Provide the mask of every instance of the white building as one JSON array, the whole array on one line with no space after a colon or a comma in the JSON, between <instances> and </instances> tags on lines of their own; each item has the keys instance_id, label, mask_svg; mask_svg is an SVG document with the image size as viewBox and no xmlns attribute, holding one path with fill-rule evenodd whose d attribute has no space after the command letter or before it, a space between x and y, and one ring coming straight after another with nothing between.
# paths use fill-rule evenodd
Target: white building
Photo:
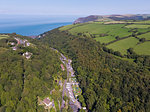
<instances>
[{"instance_id":1,"label":"white building","mask_svg":"<svg viewBox=\"0 0 150 112\"><path fill-rule=\"evenodd\" d=\"M32 53L28 52L24 53L23 52L23 56L27 57L26 58L26 59L30 59L32 55Z\"/></svg>"},{"instance_id":2,"label":"white building","mask_svg":"<svg viewBox=\"0 0 150 112\"><path fill-rule=\"evenodd\" d=\"M11 48L14 50L17 50L17 47L16 46Z\"/></svg>"},{"instance_id":3,"label":"white building","mask_svg":"<svg viewBox=\"0 0 150 112\"><path fill-rule=\"evenodd\" d=\"M84 110L86 110L86 107L83 107Z\"/></svg>"},{"instance_id":4,"label":"white building","mask_svg":"<svg viewBox=\"0 0 150 112\"><path fill-rule=\"evenodd\" d=\"M30 46L30 43L28 42L27 41L26 46Z\"/></svg>"},{"instance_id":5,"label":"white building","mask_svg":"<svg viewBox=\"0 0 150 112\"><path fill-rule=\"evenodd\" d=\"M15 43L13 42L9 43L12 45L15 45Z\"/></svg>"}]
</instances>

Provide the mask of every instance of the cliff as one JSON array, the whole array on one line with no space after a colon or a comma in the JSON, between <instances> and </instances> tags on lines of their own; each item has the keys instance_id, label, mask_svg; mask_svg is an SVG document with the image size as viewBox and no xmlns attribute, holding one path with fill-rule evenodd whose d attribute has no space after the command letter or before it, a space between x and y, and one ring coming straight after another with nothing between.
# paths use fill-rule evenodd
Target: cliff
<instances>
[{"instance_id":1,"label":"cliff","mask_svg":"<svg viewBox=\"0 0 150 112\"><path fill-rule=\"evenodd\" d=\"M78 18L78 19L74 21L74 24L79 23L83 23L91 21L108 21L112 20L116 21L125 20L146 20L150 19L150 15L148 14L140 14L132 15L128 14L130 15L92 15L85 17Z\"/></svg>"}]
</instances>

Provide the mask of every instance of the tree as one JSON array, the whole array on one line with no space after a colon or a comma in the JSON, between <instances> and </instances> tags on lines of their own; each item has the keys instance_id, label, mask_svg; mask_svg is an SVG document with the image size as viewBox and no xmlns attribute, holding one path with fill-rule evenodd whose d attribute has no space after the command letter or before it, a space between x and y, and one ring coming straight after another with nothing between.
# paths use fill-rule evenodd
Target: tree
<instances>
[{"instance_id":1,"label":"tree","mask_svg":"<svg viewBox=\"0 0 150 112\"><path fill-rule=\"evenodd\" d=\"M114 54L114 55L122 57L122 55L119 51L115 51Z\"/></svg>"},{"instance_id":2,"label":"tree","mask_svg":"<svg viewBox=\"0 0 150 112\"><path fill-rule=\"evenodd\" d=\"M116 36L115 39L118 39L116 40L120 39L119 36Z\"/></svg>"},{"instance_id":3,"label":"tree","mask_svg":"<svg viewBox=\"0 0 150 112\"><path fill-rule=\"evenodd\" d=\"M78 96L79 101L82 105L82 107L85 107L86 105L84 99L85 98L81 95Z\"/></svg>"},{"instance_id":4,"label":"tree","mask_svg":"<svg viewBox=\"0 0 150 112\"><path fill-rule=\"evenodd\" d=\"M73 112L72 108L71 108L69 104L67 111L68 112Z\"/></svg>"},{"instance_id":5,"label":"tree","mask_svg":"<svg viewBox=\"0 0 150 112\"><path fill-rule=\"evenodd\" d=\"M138 41L143 42L147 41L146 40L145 38L142 38Z\"/></svg>"}]
</instances>

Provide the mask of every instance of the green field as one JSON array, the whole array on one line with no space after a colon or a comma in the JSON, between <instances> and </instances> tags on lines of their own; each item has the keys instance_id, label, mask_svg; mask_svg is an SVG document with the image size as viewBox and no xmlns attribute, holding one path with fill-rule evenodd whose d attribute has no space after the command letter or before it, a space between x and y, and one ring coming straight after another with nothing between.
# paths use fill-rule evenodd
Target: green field
<instances>
[{"instance_id":1,"label":"green field","mask_svg":"<svg viewBox=\"0 0 150 112\"><path fill-rule=\"evenodd\" d=\"M127 54L127 49L135 47L138 42L139 42L138 39L134 38L135 37L132 37L128 38L118 41L107 46L109 48L114 49L112 50L121 52L121 54Z\"/></svg>"},{"instance_id":2,"label":"green field","mask_svg":"<svg viewBox=\"0 0 150 112\"><path fill-rule=\"evenodd\" d=\"M134 47L134 51L138 54L143 55L150 55L150 41L146 42L145 42L138 45Z\"/></svg>"},{"instance_id":3,"label":"green field","mask_svg":"<svg viewBox=\"0 0 150 112\"><path fill-rule=\"evenodd\" d=\"M76 27L82 26L86 24L90 24L88 23L82 23L84 24L80 23L82 24L73 24L64 26L58 29L61 31L68 30L69 30ZM100 25L100 22L96 22L99 23ZM93 22L92 21L92 23L93 23ZM95 23L95 22L94 21L94 23Z\"/></svg>"},{"instance_id":4,"label":"green field","mask_svg":"<svg viewBox=\"0 0 150 112\"><path fill-rule=\"evenodd\" d=\"M132 23L141 24L150 24L150 20L145 20L147 21L140 21L134 22Z\"/></svg>"},{"instance_id":5,"label":"green field","mask_svg":"<svg viewBox=\"0 0 150 112\"><path fill-rule=\"evenodd\" d=\"M138 29L136 30L140 33L144 33L150 31L150 29L146 28L142 28L144 29Z\"/></svg>"},{"instance_id":6,"label":"green field","mask_svg":"<svg viewBox=\"0 0 150 112\"><path fill-rule=\"evenodd\" d=\"M116 40L116 37L120 37L119 38L131 36L133 33L137 34L137 37L140 38L145 38L146 40L150 40L150 32L148 33L146 33L146 32L150 31L150 25L150 21L135 21L137 22L129 21L112 21L108 22L91 22L79 24L72 25L68 25L60 28L59 30L64 31L68 31L70 34L78 36L90 37L95 36L94 39L102 44L102 43L109 44L105 47L107 47L114 50L115 51L120 51L122 55L127 54L127 49L132 48L134 49L135 47L135 52L138 54L142 54L140 53L146 54L150 54L147 50L148 47L147 43L144 43L137 45L139 41L139 40L134 37L130 37L125 39L119 40L113 43L109 43ZM124 23L133 23L130 25L125 26L127 25ZM138 35L140 34L138 33L145 33L145 34ZM141 47L147 47L142 49ZM103 35L105 36L102 36Z\"/></svg>"},{"instance_id":7,"label":"green field","mask_svg":"<svg viewBox=\"0 0 150 112\"><path fill-rule=\"evenodd\" d=\"M150 40L150 32L143 34L138 36L138 38L145 38L146 40Z\"/></svg>"},{"instance_id":8,"label":"green field","mask_svg":"<svg viewBox=\"0 0 150 112\"><path fill-rule=\"evenodd\" d=\"M149 28L150 26L150 25L146 25L138 24L134 24L125 26L127 28Z\"/></svg>"},{"instance_id":9,"label":"green field","mask_svg":"<svg viewBox=\"0 0 150 112\"><path fill-rule=\"evenodd\" d=\"M67 25L65 26L64 26L58 29L62 31L64 30L67 30L73 27L74 26L76 25Z\"/></svg>"},{"instance_id":10,"label":"green field","mask_svg":"<svg viewBox=\"0 0 150 112\"><path fill-rule=\"evenodd\" d=\"M100 34L105 33L109 35L123 37L130 35L131 34L127 31L129 30L125 28L121 28L125 25L123 24L116 24L110 25L96 24L88 24L81 26L73 28L74 29L72 29L68 31L72 34L76 34L80 32L82 33L86 32L90 32L92 34Z\"/></svg>"},{"instance_id":11,"label":"green field","mask_svg":"<svg viewBox=\"0 0 150 112\"><path fill-rule=\"evenodd\" d=\"M105 33L106 34L111 35L109 36L114 36L114 37L116 36L123 37L131 35L131 32L127 32L130 30L126 28L122 28L126 25L122 24L112 24L106 25L99 23L94 22L96 23L91 23L79 25L70 25L60 28L60 30L66 30L70 29L69 32L74 35L77 35L79 33L85 33L90 32L92 34L96 34L96 35Z\"/></svg>"},{"instance_id":12,"label":"green field","mask_svg":"<svg viewBox=\"0 0 150 112\"><path fill-rule=\"evenodd\" d=\"M0 39L6 38L10 37L7 35L0 35Z\"/></svg>"},{"instance_id":13,"label":"green field","mask_svg":"<svg viewBox=\"0 0 150 112\"><path fill-rule=\"evenodd\" d=\"M95 40L100 42L101 43L108 43L112 41L116 40L115 37L111 36L106 36L104 37L99 37L95 38Z\"/></svg>"}]
</instances>

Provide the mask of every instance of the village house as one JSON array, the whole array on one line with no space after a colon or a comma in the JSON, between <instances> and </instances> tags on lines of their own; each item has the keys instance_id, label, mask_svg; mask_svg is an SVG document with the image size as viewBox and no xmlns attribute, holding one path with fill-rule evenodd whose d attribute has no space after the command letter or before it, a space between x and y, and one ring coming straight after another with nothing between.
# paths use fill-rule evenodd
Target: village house
<instances>
[{"instance_id":1,"label":"village house","mask_svg":"<svg viewBox=\"0 0 150 112\"><path fill-rule=\"evenodd\" d=\"M64 72L65 69L63 65L62 63L61 66L61 67Z\"/></svg>"},{"instance_id":2,"label":"village house","mask_svg":"<svg viewBox=\"0 0 150 112\"><path fill-rule=\"evenodd\" d=\"M86 107L83 107L84 110L86 110Z\"/></svg>"},{"instance_id":3,"label":"village house","mask_svg":"<svg viewBox=\"0 0 150 112\"><path fill-rule=\"evenodd\" d=\"M23 56L27 57L26 58L26 59L30 59L32 55L32 53L28 52L24 53L23 52Z\"/></svg>"},{"instance_id":4,"label":"village house","mask_svg":"<svg viewBox=\"0 0 150 112\"><path fill-rule=\"evenodd\" d=\"M41 38L43 36L39 35L38 38Z\"/></svg>"},{"instance_id":5,"label":"village house","mask_svg":"<svg viewBox=\"0 0 150 112\"><path fill-rule=\"evenodd\" d=\"M75 86L75 85L78 86L80 84L77 82L72 82L72 85Z\"/></svg>"},{"instance_id":6,"label":"village house","mask_svg":"<svg viewBox=\"0 0 150 112\"><path fill-rule=\"evenodd\" d=\"M17 50L17 47L15 46L11 48L14 50Z\"/></svg>"},{"instance_id":7,"label":"village house","mask_svg":"<svg viewBox=\"0 0 150 112\"><path fill-rule=\"evenodd\" d=\"M17 40L18 44L22 44L24 47L29 46L30 46L30 42L29 44L28 40L24 39L26 40L23 40L18 38L14 38Z\"/></svg>"},{"instance_id":8,"label":"village house","mask_svg":"<svg viewBox=\"0 0 150 112\"><path fill-rule=\"evenodd\" d=\"M10 46L11 44L12 46L16 44L14 42L10 42Z\"/></svg>"},{"instance_id":9,"label":"village house","mask_svg":"<svg viewBox=\"0 0 150 112\"><path fill-rule=\"evenodd\" d=\"M47 107L49 107L53 104L52 103L48 97L44 99L43 102Z\"/></svg>"}]
</instances>

